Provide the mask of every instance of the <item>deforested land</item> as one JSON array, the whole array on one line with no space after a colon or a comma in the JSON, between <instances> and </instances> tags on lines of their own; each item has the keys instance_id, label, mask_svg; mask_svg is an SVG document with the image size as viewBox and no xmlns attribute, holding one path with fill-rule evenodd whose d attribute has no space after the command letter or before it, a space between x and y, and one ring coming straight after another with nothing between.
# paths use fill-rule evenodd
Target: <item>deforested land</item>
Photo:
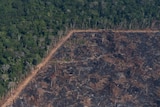
<instances>
[{"instance_id":1,"label":"deforested land","mask_svg":"<svg viewBox=\"0 0 160 107\"><path fill-rule=\"evenodd\" d=\"M160 42L159 44L160 36L160 32L126 32L103 31L99 32L73 32L72 36L59 48L46 65L39 72L25 88L20 94L17 100L14 101L13 106L16 107L29 107L33 106L40 107L46 106L47 107L85 107L83 106L92 107L105 107L103 106L112 107L145 107L156 107L160 105L159 101L160 97L160 70Z\"/></svg>"}]
</instances>

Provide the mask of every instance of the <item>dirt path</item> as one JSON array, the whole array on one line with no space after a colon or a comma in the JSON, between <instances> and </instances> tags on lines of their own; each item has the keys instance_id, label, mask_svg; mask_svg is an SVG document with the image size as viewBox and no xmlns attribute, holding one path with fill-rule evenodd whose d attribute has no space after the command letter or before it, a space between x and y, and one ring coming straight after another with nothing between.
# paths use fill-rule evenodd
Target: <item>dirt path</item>
<instances>
[{"instance_id":1,"label":"dirt path","mask_svg":"<svg viewBox=\"0 0 160 107\"><path fill-rule=\"evenodd\" d=\"M31 74L22 82L19 84L18 88L17 88L14 90L12 95L6 98L1 106L2 107L6 107L12 104L14 100L15 101L16 100L21 92L27 85L36 75L41 68L44 67L51 58L56 51L63 45L66 40L70 38L73 33L88 32L101 32L106 30L93 30L89 29L91 30L72 30L64 37L60 40L55 48L54 47L45 59L44 57L44 59L41 63L37 65L35 70L33 70ZM154 30L110 30L113 32L120 32L129 33L133 32L134 33L138 32L143 33L153 33L160 32L160 31L156 30L152 31Z\"/></svg>"},{"instance_id":2,"label":"dirt path","mask_svg":"<svg viewBox=\"0 0 160 107\"><path fill-rule=\"evenodd\" d=\"M152 30L148 29L144 30L102 30L104 29L94 30L90 29L88 30L72 30L72 34L74 32L101 32L105 31L103 32L107 31L108 32L109 31L116 32L119 33L117 32L131 33L155 33L160 32L160 30Z\"/></svg>"},{"instance_id":3,"label":"dirt path","mask_svg":"<svg viewBox=\"0 0 160 107\"><path fill-rule=\"evenodd\" d=\"M37 65L35 70L33 70L31 74L21 83L20 84L18 88L14 90L12 95L9 97L8 98L1 107L6 107L12 104L14 100L16 100L20 93L27 85L31 80L38 72L42 67L46 65L47 62L51 59L52 55L56 52L59 47L61 47L62 44L69 38L70 38L71 34L72 36L73 31L70 32L66 35L68 36L66 36L59 41L56 47L52 49L48 56L39 64Z\"/></svg>"}]
</instances>

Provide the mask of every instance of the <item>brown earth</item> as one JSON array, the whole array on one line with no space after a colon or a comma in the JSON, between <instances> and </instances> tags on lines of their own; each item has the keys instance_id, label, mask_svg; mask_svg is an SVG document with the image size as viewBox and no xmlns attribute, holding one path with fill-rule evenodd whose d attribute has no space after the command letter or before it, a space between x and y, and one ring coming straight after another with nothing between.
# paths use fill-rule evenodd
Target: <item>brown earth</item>
<instances>
[{"instance_id":1,"label":"brown earth","mask_svg":"<svg viewBox=\"0 0 160 107\"><path fill-rule=\"evenodd\" d=\"M7 98L3 103L1 107L5 107L13 104L13 101L16 101L20 94L25 88L33 79L33 82L36 75L37 75L39 71L42 71L42 69L48 66L49 62L51 59L53 60L53 57L57 50L61 48L61 47L72 35L76 34L83 33L82 37L84 34L85 33L90 33L107 32L104 30L72 30L63 38L60 41L56 46L56 47L52 49L48 56L38 65L37 65L36 69L32 71L32 74L27 77L19 86L18 88L14 90L12 95ZM97 57L97 60L103 58L104 58L105 61L112 64L116 64L117 68L116 66L115 70L120 70L122 71L128 68L129 67L133 67L134 65L131 59L126 59L128 64L126 67L126 62L122 60L118 60L111 55L112 54L108 54L106 55L99 55L101 56ZM120 36L115 36L118 38L115 38L118 43L122 40L124 41L127 40L126 36L121 36L120 33L141 33L149 35L152 33L152 35L159 32L160 31L144 30L130 30L126 31L122 30L113 30L108 32L116 33ZM82 62L86 60L94 60L95 60L95 56L89 57L87 59L86 54L85 56L82 56L86 58L84 60L82 57L79 57L80 58L80 59L76 59L78 58L77 56L75 59L76 60L68 61L70 57L76 57L73 55L72 54L74 53L70 53L71 56L67 59L66 60L67 56L65 59L61 58L64 60L59 59L56 57L54 57L55 60L57 58L57 64L59 60L62 64L66 63L67 64L79 62L79 60L82 58ZM92 90L93 88L97 91L105 89L103 84L109 84L105 82L109 81L109 77L105 77L101 79L100 79L98 83L94 84L92 83L91 82L89 86ZM127 81L120 72L121 77L120 80L115 81L115 85L111 88L113 88L114 96L118 96L121 90L117 85L116 87L116 83L123 82L121 83L122 85ZM117 102L124 102L135 98L128 94L124 96L123 101L121 98L121 101L117 100ZM91 106L91 99L87 97L86 97L84 101L82 101L83 104L87 106ZM136 48L134 41L131 45L130 43L129 46L128 50L124 50L128 52L131 51ZM137 64L141 65L141 63L144 63L143 59L137 58L134 59L136 63ZM40 88L40 89L37 90L37 92L41 93L43 96L44 90ZM135 84L140 87L143 88L144 86L140 84L137 85L136 81L135 81L131 84ZM117 45L117 51L121 52L122 50L119 46L121 45ZM42 82L42 85L44 88L49 86L44 82ZM52 76L53 80L57 75L60 76L60 74L57 74ZM70 78L70 76L64 77L63 76L59 78ZM34 99L35 95L34 97L33 95L31 99ZM87 41L80 41L83 42L87 43ZM150 69L154 69L152 68L147 68ZM100 77L95 77L98 78L102 78ZM154 76L157 78L160 78L158 77ZM157 93L159 92L157 89ZM154 73L156 73L159 71L157 70L158 71ZM114 100L113 98L111 101ZM62 53L65 54L65 53L66 52ZM157 67L159 67L158 64ZM90 75L91 77L93 76L91 75ZM77 40L79 39L78 37ZM74 81L74 76L73 79ZM49 90L48 93L50 92ZM51 103L50 106L52 105ZM61 52L60 54L62 54ZM105 42L105 39L104 40ZM138 39L137 40L138 42ZM68 93L69 95L69 92ZM115 101L114 102L115 104Z\"/></svg>"}]
</instances>

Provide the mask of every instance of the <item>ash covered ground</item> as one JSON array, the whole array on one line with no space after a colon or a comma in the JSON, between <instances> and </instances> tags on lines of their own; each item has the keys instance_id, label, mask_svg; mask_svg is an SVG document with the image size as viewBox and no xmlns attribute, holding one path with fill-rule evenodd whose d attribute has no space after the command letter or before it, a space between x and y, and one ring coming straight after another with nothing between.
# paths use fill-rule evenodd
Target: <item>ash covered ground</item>
<instances>
[{"instance_id":1,"label":"ash covered ground","mask_svg":"<svg viewBox=\"0 0 160 107\"><path fill-rule=\"evenodd\" d=\"M160 33L125 33L103 32L95 33L74 33L72 37L59 49L49 62L28 85L21 93L18 99L14 102L13 107L160 107Z\"/></svg>"}]
</instances>

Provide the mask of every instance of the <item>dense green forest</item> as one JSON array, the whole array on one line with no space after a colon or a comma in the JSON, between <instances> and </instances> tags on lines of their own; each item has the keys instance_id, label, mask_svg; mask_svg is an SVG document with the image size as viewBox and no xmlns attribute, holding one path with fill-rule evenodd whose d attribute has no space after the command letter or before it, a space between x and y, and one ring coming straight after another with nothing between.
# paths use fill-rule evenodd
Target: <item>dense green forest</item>
<instances>
[{"instance_id":1,"label":"dense green forest","mask_svg":"<svg viewBox=\"0 0 160 107\"><path fill-rule=\"evenodd\" d=\"M34 66L38 64L47 53L52 43L55 42L56 38L71 29L86 29L90 28L99 29L145 29L149 28L152 29L156 29L160 27L160 0L0 0L0 94L1 96L9 90L14 87L16 83L22 79Z\"/></svg>"}]
</instances>

